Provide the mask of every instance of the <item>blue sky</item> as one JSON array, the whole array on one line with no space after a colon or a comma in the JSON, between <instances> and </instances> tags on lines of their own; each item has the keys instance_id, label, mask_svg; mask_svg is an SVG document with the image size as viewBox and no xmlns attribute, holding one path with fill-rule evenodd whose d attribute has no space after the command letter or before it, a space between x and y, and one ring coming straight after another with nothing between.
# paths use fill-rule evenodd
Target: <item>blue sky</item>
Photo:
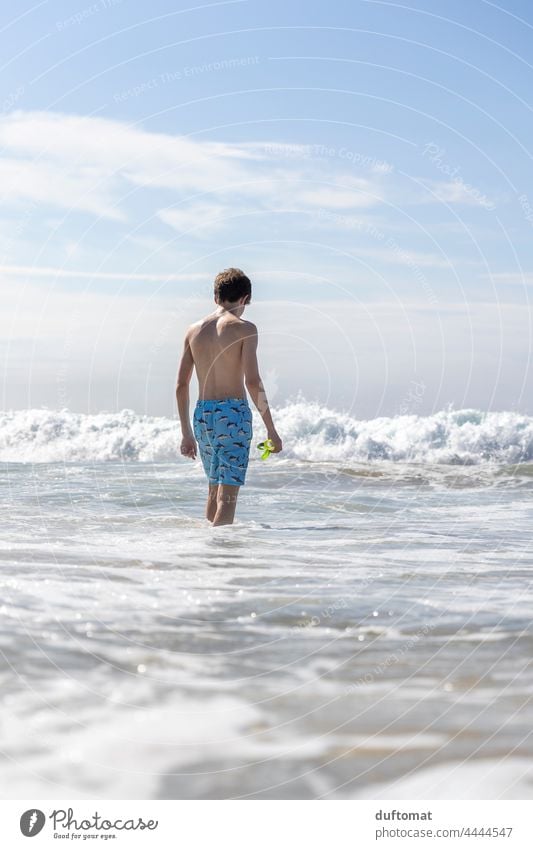
<instances>
[{"instance_id":1,"label":"blue sky","mask_svg":"<svg viewBox=\"0 0 533 849\"><path fill-rule=\"evenodd\" d=\"M0 110L1 190L0 283L4 305L4 409L46 405L90 412L128 407L151 414L174 415L173 384L182 335L187 323L210 309L212 277L228 264L243 267L254 281L254 303L248 314L262 328L261 357L273 403L280 404L299 393L364 418L406 412L427 414L448 404L533 412L530 360L531 326L529 296L533 282L532 54L533 10L527 2L379 2L375 0L323 3L237 1L228 3L142 4L120 0L74 3L48 1L1 12L2 64Z\"/></svg>"}]
</instances>

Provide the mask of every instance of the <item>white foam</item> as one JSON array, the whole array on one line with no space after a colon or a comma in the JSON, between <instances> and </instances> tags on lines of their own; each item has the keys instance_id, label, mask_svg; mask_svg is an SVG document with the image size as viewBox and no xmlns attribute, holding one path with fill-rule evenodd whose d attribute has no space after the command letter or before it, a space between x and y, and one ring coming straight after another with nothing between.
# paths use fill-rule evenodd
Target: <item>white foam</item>
<instances>
[{"instance_id":1,"label":"white foam","mask_svg":"<svg viewBox=\"0 0 533 849\"><path fill-rule=\"evenodd\" d=\"M453 761L427 769L421 769L406 777L387 783L370 785L352 798L363 799L507 799L533 799L533 762L525 758L498 759L480 759L462 762Z\"/></svg>"},{"instance_id":2,"label":"white foam","mask_svg":"<svg viewBox=\"0 0 533 849\"><path fill-rule=\"evenodd\" d=\"M318 404L301 400L275 410L275 420L284 440L284 458L345 463L376 461L438 463L443 464L516 463L533 460L533 417L511 411L485 412L474 409L455 410L448 408L428 416L408 415L361 420ZM90 462L121 461L183 462L179 454L179 427L173 418L142 416L127 408L119 412L87 415L64 410L32 409L0 413L0 460L10 462ZM263 434L264 428L254 412L254 425L257 434Z\"/></svg>"},{"instance_id":3,"label":"white foam","mask_svg":"<svg viewBox=\"0 0 533 849\"><path fill-rule=\"evenodd\" d=\"M18 746L15 757L6 758L0 766L0 791L4 799L23 798L62 799L67 791L70 798L86 798L91 794L102 798L133 799L157 798L160 781L166 776L199 762L226 758L239 748L243 728L258 720L258 712L251 706L225 695L199 700L172 695L164 704L134 708L124 704L94 714L94 705L87 704L85 711L76 704L74 721L62 714L59 722L54 712L33 713L34 719L29 728L14 716L6 717L9 721L5 730L4 750L9 739L27 740L23 753ZM136 684L130 695L132 701L142 699L142 688ZM43 737L47 744L45 752L40 742Z\"/></svg>"}]
</instances>

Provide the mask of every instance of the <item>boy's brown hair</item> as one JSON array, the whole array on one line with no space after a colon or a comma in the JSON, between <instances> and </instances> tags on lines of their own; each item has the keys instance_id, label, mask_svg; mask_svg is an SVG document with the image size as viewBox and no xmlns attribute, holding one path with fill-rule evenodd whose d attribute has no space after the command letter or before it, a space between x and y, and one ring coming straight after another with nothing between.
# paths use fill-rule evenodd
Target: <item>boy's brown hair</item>
<instances>
[{"instance_id":1,"label":"boy's brown hair","mask_svg":"<svg viewBox=\"0 0 533 849\"><path fill-rule=\"evenodd\" d=\"M218 304L224 301L229 302L235 302L246 295L251 296L251 282L241 269L231 267L217 274L214 284L214 290L215 300Z\"/></svg>"}]
</instances>

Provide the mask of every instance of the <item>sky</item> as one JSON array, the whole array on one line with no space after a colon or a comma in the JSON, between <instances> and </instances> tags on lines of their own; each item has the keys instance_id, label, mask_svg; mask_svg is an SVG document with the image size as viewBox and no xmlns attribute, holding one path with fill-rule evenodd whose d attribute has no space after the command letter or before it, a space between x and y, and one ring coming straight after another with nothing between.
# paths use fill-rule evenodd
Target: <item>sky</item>
<instances>
[{"instance_id":1,"label":"sky","mask_svg":"<svg viewBox=\"0 0 533 849\"><path fill-rule=\"evenodd\" d=\"M253 302L245 315L259 326L261 371L273 406L301 397L365 418L411 414L428 415L447 406L533 413L530 296L533 284L533 5L525 0L450 2L439 0L308 0L232 0L225 2L98 0L94 3L48 0L3 6L0 15L0 279L3 363L2 409L45 408L92 413L130 408L141 414L175 416L175 377L186 325L212 310L212 284L218 270L240 266L253 281Z\"/></svg>"}]
</instances>

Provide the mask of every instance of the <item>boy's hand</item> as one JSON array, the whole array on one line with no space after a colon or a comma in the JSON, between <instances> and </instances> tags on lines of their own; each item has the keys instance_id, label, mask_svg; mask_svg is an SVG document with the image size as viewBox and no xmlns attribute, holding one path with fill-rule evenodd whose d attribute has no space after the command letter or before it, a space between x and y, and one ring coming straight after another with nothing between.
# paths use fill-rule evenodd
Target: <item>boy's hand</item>
<instances>
[{"instance_id":1,"label":"boy's hand","mask_svg":"<svg viewBox=\"0 0 533 849\"><path fill-rule=\"evenodd\" d=\"M278 431L273 430L268 432L268 439L271 440L274 447L272 450L272 453L280 453L282 450L282 441L280 437L277 432Z\"/></svg>"},{"instance_id":2,"label":"boy's hand","mask_svg":"<svg viewBox=\"0 0 533 849\"><path fill-rule=\"evenodd\" d=\"M197 447L196 440L191 436L183 436L181 443L181 454L186 457L189 457L196 460L197 452Z\"/></svg>"}]
</instances>

